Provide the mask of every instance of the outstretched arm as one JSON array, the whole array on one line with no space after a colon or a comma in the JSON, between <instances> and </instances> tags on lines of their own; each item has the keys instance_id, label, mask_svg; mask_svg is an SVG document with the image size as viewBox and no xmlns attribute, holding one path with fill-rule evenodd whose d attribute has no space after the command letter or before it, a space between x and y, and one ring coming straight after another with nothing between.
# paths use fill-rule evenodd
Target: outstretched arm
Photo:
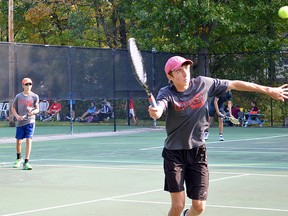
<instances>
[{"instance_id":1,"label":"outstretched arm","mask_svg":"<svg viewBox=\"0 0 288 216\"><path fill-rule=\"evenodd\" d=\"M247 91L252 92L256 92L265 94L271 97L276 100L285 101L285 99L288 99L288 84L285 84L279 87L271 87L259 85L254 83L236 80L232 80L234 81L229 81L228 88L230 90Z\"/></svg>"}]
</instances>

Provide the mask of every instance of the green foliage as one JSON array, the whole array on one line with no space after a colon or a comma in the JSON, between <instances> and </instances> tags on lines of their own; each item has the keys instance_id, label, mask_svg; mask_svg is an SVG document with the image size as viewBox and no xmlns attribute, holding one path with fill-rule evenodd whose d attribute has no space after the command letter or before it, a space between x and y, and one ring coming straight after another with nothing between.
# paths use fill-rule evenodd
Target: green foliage
<instances>
[{"instance_id":1,"label":"green foliage","mask_svg":"<svg viewBox=\"0 0 288 216\"><path fill-rule=\"evenodd\" d=\"M97 1L93 0L59 1L26 1L14 0L14 9L15 41L20 42L60 45L75 45L80 46L126 48L126 37L134 37L138 39L142 49L150 50L154 46L158 51L167 52L197 53L200 48L205 48L211 53L217 53L277 50L285 43L287 43L287 38L283 34L287 29L287 23L278 17L277 12L279 8L285 4L284 0L275 1L249 0L230 1L192 0L185 1L171 0L143 0L139 1L133 0L105 0ZM1 1L0 6L1 13L0 17L1 37L3 41L7 40L8 1Z\"/></svg>"}]
</instances>

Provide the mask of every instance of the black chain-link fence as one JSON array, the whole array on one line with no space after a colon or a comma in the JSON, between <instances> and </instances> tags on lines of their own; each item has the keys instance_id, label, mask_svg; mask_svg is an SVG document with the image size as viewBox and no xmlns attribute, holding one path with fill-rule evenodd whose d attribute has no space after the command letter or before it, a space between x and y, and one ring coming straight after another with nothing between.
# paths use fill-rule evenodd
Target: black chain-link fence
<instances>
[{"instance_id":1,"label":"black chain-link fence","mask_svg":"<svg viewBox=\"0 0 288 216\"><path fill-rule=\"evenodd\" d=\"M0 101L7 101L12 100L17 93L23 90L21 86L21 80L25 77L30 77L33 81L33 91L39 95L40 99L57 100L77 100L81 101L90 100L101 100L105 98L114 101L127 99L132 92L134 99L146 100L145 93L133 75L127 50L53 46L0 43L0 84L1 88L0 93ZM193 76L204 75L226 79L237 79L255 82L259 84L275 86L287 83L288 71L288 51L238 53L219 54L200 56L179 54L194 61L193 69ZM168 58L178 54L172 53L162 53L153 51L143 51L142 53L148 78L148 84L156 97L159 89L167 84L167 79L164 72L164 65ZM238 104L243 107L247 105L248 101L256 98L262 110L268 114L270 119L275 114L275 106L277 109L277 118L283 119L287 114L287 103L279 104L272 102L266 97L257 95L250 93L237 92L233 98L233 102ZM86 107L78 113L85 112ZM204 63L198 60L204 58Z\"/></svg>"}]
</instances>

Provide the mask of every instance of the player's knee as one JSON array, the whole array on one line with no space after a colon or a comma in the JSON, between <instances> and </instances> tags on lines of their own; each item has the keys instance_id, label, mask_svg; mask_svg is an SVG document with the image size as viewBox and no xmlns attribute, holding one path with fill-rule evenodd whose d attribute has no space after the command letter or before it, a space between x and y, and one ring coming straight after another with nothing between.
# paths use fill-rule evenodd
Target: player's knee
<instances>
[{"instance_id":1,"label":"player's knee","mask_svg":"<svg viewBox=\"0 0 288 216\"><path fill-rule=\"evenodd\" d=\"M173 211L174 212L176 212L180 214L183 210L185 206L185 203L179 202L180 203L176 203L172 205Z\"/></svg>"},{"instance_id":2,"label":"player's knee","mask_svg":"<svg viewBox=\"0 0 288 216\"><path fill-rule=\"evenodd\" d=\"M197 204L192 206L194 207L192 207L194 212L197 214L195 215L200 215L204 212L205 208L205 207L206 206L201 203Z\"/></svg>"}]
</instances>

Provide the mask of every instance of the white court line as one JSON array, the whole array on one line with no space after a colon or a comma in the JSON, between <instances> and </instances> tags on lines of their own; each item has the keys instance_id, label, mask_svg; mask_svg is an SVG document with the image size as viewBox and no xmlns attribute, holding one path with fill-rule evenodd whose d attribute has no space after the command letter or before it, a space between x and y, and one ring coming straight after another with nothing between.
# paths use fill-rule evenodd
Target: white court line
<instances>
[{"instance_id":1,"label":"white court line","mask_svg":"<svg viewBox=\"0 0 288 216\"><path fill-rule=\"evenodd\" d=\"M209 182L213 182L225 180L227 179L238 178L246 176L249 176L251 174L242 174L240 175L232 176L220 178L211 180L209 180Z\"/></svg>"},{"instance_id":2,"label":"white court line","mask_svg":"<svg viewBox=\"0 0 288 216\"><path fill-rule=\"evenodd\" d=\"M116 201L121 202L119 201L126 202L138 202L145 203L150 204L148 203L163 204L169 204L171 203L157 202L144 201L140 201L130 200L132 201L121 199L122 198L138 195L140 195L157 192L162 191L164 190L162 189L154 189L156 190L152 190L134 193L115 196L104 198L73 203L61 205L50 207L31 210L26 211L7 214L1 215L0 216L10 216L23 215L36 212L47 211L55 209L64 208L74 206L81 205L98 202L103 201ZM266 208L246 207L228 206L212 205L207 205L208 207L227 208L248 209L258 210L267 211L274 211L287 212L288 210L282 209L270 209ZM227 177L211 180L212 182L225 180L227 179L244 177L251 174L242 174L244 175L239 175Z\"/></svg>"},{"instance_id":3,"label":"white court line","mask_svg":"<svg viewBox=\"0 0 288 216\"><path fill-rule=\"evenodd\" d=\"M123 167L119 167L99 166L93 166L91 163L91 166L83 165L72 165L54 164L56 165L48 164L43 164L39 165L37 164L33 164L34 167L60 167L71 168L76 169L74 168L89 169L100 169L119 170L148 171L162 172L163 171L162 164L161 165L161 168L139 168ZM212 174L216 174L235 175L248 175L253 176L274 177L283 177L288 178L288 173L287 175L283 174L277 174L249 173L231 172L211 171L208 173ZM31 162L44 161L54 161L54 159L41 159L37 160L31 160ZM14 163L10 162L4 162L4 163L0 165L11 165ZM74 160L67 160L64 159L59 161L68 161L73 162ZM160 165L160 164L145 164L148 165ZM85 162L85 159L80 161ZM88 163L91 160L87 160ZM98 161L92 161L96 163ZM80 160L75 160L77 161L79 161ZM224 167L226 167L225 164ZM60 160L55 160L58 161ZM260 167L255 167L258 168ZM281 168L276 168L279 169Z\"/></svg>"},{"instance_id":4,"label":"white court line","mask_svg":"<svg viewBox=\"0 0 288 216\"><path fill-rule=\"evenodd\" d=\"M95 160L91 160L59 159L53 159L49 158L51 159L31 159L30 162L44 161L61 162L69 162L73 163L78 162L88 163L89 162L91 166L83 165L74 165L76 164L71 165L67 164L68 165L62 164L40 164L42 165L36 164L32 166L39 167L65 167L70 168L101 169L107 169L122 170L126 169L127 170L131 169L132 171L131 167L127 168L123 167L93 166L97 163L114 164L128 164L139 165L156 166L160 165L162 168L162 161L158 163L154 163L126 161L117 161ZM263 167L257 166L243 166L243 164L215 164L209 163L209 167L242 168L256 168L260 170L262 169L283 170L287 170L288 168L288 167L262 166ZM133 168L133 170L141 170L146 171L144 170L155 171L163 171L162 169L152 168ZM9 161L11 162L2 162L1 161L0 166L4 167L12 166L13 162ZM282 176L280 175L274 175L277 176ZM214 172L209 172L212 173Z\"/></svg>"},{"instance_id":5,"label":"white court line","mask_svg":"<svg viewBox=\"0 0 288 216\"><path fill-rule=\"evenodd\" d=\"M281 135L277 136L270 136L266 137L252 138L242 139L228 140L223 142L232 142L249 141L258 140L269 139L280 138L284 137L288 137L288 135ZM164 147L162 146L154 146L156 147L144 148L139 149L140 151L144 151L156 149L160 149ZM222 142L221 141L217 141L209 142L210 141L206 142L207 148L209 148L209 144L218 143ZM243 147L242 149L244 149Z\"/></svg>"},{"instance_id":6,"label":"white court line","mask_svg":"<svg viewBox=\"0 0 288 216\"><path fill-rule=\"evenodd\" d=\"M270 211L284 212L288 212L288 209L279 209L269 208L251 207L232 206L216 205L209 205L208 203L207 207L220 208L240 209L251 210ZM112 198L111 201L120 202L138 203L153 204L162 204L169 205L172 203L168 202L160 202L146 201L136 200L120 199L116 199ZM239 175L227 177L211 180L209 181L211 182L220 181L228 179L237 178L251 175L249 174L243 174Z\"/></svg>"},{"instance_id":7,"label":"white court line","mask_svg":"<svg viewBox=\"0 0 288 216\"><path fill-rule=\"evenodd\" d=\"M223 168L221 167L230 168L246 168L250 169L253 168L261 170L262 169L279 170L288 170L288 167L283 165L283 167L267 166L250 166L252 165L243 166L243 164L215 164L211 164L210 162L209 167L218 167Z\"/></svg>"},{"instance_id":8,"label":"white court line","mask_svg":"<svg viewBox=\"0 0 288 216\"><path fill-rule=\"evenodd\" d=\"M97 166L93 166L96 164L103 163L108 164L106 163L113 164L128 164L141 165L154 166L158 166L158 165L162 167L162 161L158 163L154 163L126 161L114 161L98 160L94 160L62 159L45 159L41 158L43 159L32 159L29 161L34 162L41 161L64 162L71 162L72 164L72 165L66 164L49 164L51 163L45 164L36 164L32 166L39 167L62 167L73 168L94 169L106 169L123 170L127 170L131 169L132 171L131 167L121 167ZM262 169L283 170L287 170L288 168L288 167L278 167L266 166L262 167L258 166L244 166L241 164L215 164L209 163L209 167L241 168L253 168ZM133 170L137 170L162 171L162 169L152 168L133 168ZM0 166L12 166L13 162L9 161L11 162L2 162L1 161ZM76 162L88 163L92 163L89 165L76 165L72 163L78 163ZM272 176L283 176L281 175L269 175ZM266 174L262 174L265 175L266 177ZM214 172L209 172L212 173Z\"/></svg>"},{"instance_id":9,"label":"white court line","mask_svg":"<svg viewBox=\"0 0 288 216\"><path fill-rule=\"evenodd\" d=\"M237 209L252 210L269 211L284 212L288 212L288 209L280 209L268 208L252 207L248 207L234 206L218 205L214 205L208 204L205 206L215 208L222 208ZM158 204L169 205L172 203L168 202L161 202L145 201L137 200L119 199L110 199L111 201L120 202L138 203L151 204ZM187 207L191 207L189 206L187 205Z\"/></svg>"},{"instance_id":10,"label":"white court line","mask_svg":"<svg viewBox=\"0 0 288 216\"><path fill-rule=\"evenodd\" d=\"M163 170L164 169L152 168L140 168L122 167L110 167L104 166L98 167L100 166L95 166L69 165L53 165L49 164L51 165L34 165L34 167L63 167L70 168L91 169L95 169L114 170L122 170L145 171L149 171L162 172ZM262 174L248 173L244 173L226 172L208 172L211 174L224 174L229 175L233 174L242 175L261 176L270 177L287 177L288 179L288 175L282 175Z\"/></svg>"},{"instance_id":11,"label":"white court line","mask_svg":"<svg viewBox=\"0 0 288 216\"><path fill-rule=\"evenodd\" d=\"M260 174L254 173L245 173L229 172L210 172L208 173L215 174L224 174L233 175L231 174L236 175L243 175L256 176L271 177L281 177L288 178L288 175L282 174L280 175L279 173L278 175L274 174L264 174L258 173Z\"/></svg>"},{"instance_id":12,"label":"white court line","mask_svg":"<svg viewBox=\"0 0 288 216\"><path fill-rule=\"evenodd\" d=\"M119 170L148 171L152 171L161 172L163 171L162 164L157 164L143 163L143 165L159 165L162 167L160 168L145 168L125 167L121 166L123 167L99 166L93 166L91 163L91 166L83 165L74 165L54 164L56 165L50 164L44 164L38 165L36 164L32 166L39 167L63 167L70 168L95 169L104 169L115 170ZM243 175L259 176L272 177L288 177L288 175L280 174L274 175L276 174L265 174L257 173L259 174L254 173L250 173L230 172L225 172L217 171L211 172L211 171L208 173L214 174ZM79 162L79 160L72 160L66 159L68 160L62 159L41 159L37 160L31 160L32 162L41 161L58 161L65 162L63 161L74 162ZM81 162L91 162L91 160L81 160ZM99 161L94 161L92 162L96 163ZM121 162L117 161L116 164L120 163Z\"/></svg>"},{"instance_id":13,"label":"white court line","mask_svg":"<svg viewBox=\"0 0 288 216\"><path fill-rule=\"evenodd\" d=\"M158 191L163 191L163 189L154 189L156 190L152 190L134 193L116 196L98 199L85 201L81 202L72 203L68 204L55 206L51 207L37 209L20 212L1 215L0 216L13 216L26 214L38 212L51 210L56 209L63 208L80 205L98 202L108 200L115 200L121 198L133 196L137 195L141 195L149 193L160 192ZM229 178L235 178L244 176L246 175L236 175L238 176L233 176ZM214 181L228 179L229 177L224 177L226 178L215 179Z\"/></svg>"},{"instance_id":14,"label":"white court line","mask_svg":"<svg viewBox=\"0 0 288 216\"><path fill-rule=\"evenodd\" d=\"M104 137L119 136L143 132L155 132L164 130L165 129L157 128L136 128L138 129L121 130L115 131L117 132L112 131L100 132L87 132L70 134L55 134L39 135L35 135L33 138L33 142L43 141L62 140L66 140L84 138ZM0 140L0 144L15 143L15 138L7 137L2 137Z\"/></svg>"},{"instance_id":15,"label":"white court line","mask_svg":"<svg viewBox=\"0 0 288 216\"><path fill-rule=\"evenodd\" d=\"M286 151L288 150L288 147L284 148L286 147L277 148L279 147L262 147L260 148L256 147L249 147L249 150L271 150ZM212 149L227 149L234 150L232 149L239 150L247 150L247 146L245 149L245 147L241 147L229 146L230 147L224 146L210 146L207 148Z\"/></svg>"},{"instance_id":16,"label":"white court line","mask_svg":"<svg viewBox=\"0 0 288 216\"><path fill-rule=\"evenodd\" d=\"M96 169L113 170L122 170L145 171L156 171L158 172L163 170L161 169L145 168L139 168L117 167L108 167L102 166L104 167L95 166L97 167L92 166L70 165L38 165L38 166L43 167L60 167L73 168L90 169ZM37 165L35 166L37 167Z\"/></svg>"},{"instance_id":17,"label":"white court line","mask_svg":"<svg viewBox=\"0 0 288 216\"><path fill-rule=\"evenodd\" d=\"M132 196L139 195L156 192L161 191L163 191L163 189L154 189L156 190L152 190L140 192L128 194L116 196L104 198L99 199L91 200L80 202L73 203L61 205L50 207L37 209L20 212L7 214L1 215L0 216L12 216L21 215L38 212L51 210L56 209L63 208L80 205L92 203L108 200L127 197Z\"/></svg>"},{"instance_id":18,"label":"white court line","mask_svg":"<svg viewBox=\"0 0 288 216\"><path fill-rule=\"evenodd\" d=\"M288 212L288 209L281 209L267 208L251 207L247 207L233 206L217 205L207 205L207 207L220 208L227 208L238 209L253 210L268 211L286 212Z\"/></svg>"}]
</instances>

